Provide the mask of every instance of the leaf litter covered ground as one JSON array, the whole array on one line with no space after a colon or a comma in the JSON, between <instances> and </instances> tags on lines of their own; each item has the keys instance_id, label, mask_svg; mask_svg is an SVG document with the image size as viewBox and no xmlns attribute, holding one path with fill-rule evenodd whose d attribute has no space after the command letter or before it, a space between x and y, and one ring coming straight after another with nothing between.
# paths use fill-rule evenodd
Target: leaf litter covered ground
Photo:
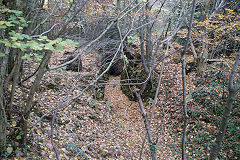
<instances>
[{"instance_id":1,"label":"leaf litter covered ground","mask_svg":"<svg viewBox=\"0 0 240 160\"><path fill-rule=\"evenodd\" d=\"M129 100L122 92L120 88L120 76L116 77L110 76L108 83L105 87L104 96L104 101L95 100L93 97L93 91L89 91L69 105L65 108L59 110L54 127L54 141L57 148L62 159L138 159L143 140L145 136L145 130L143 121L138 104ZM83 69L80 73L62 70L64 69L51 70L45 74L35 98L36 104L29 120L31 127L29 137L32 143L30 148L33 153L33 158L52 159L56 157L50 141L50 126L53 112L62 100L72 97L80 93L87 84L96 77L97 66L98 60L96 54L89 53L82 56L83 65ZM172 48L165 63L162 81L155 113L151 124L154 140L157 141L157 159L180 159L179 152L180 148L182 124L181 123L181 103L182 99L181 90L181 63L177 64L173 62L180 57ZM53 54L50 62L52 66L59 65L61 60L67 57L63 52ZM190 73L191 75L187 77L187 83L188 93L194 90L194 81L196 77L195 73ZM143 159L146 159L148 149L145 144ZM145 108L149 115L151 110L150 105L145 104ZM31 79L23 84L29 87L33 80ZM53 111L43 118L41 122L37 123L41 117L50 111ZM30 65L35 68L37 64L33 63L25 64ZM75 49L67 46L66 50L71 51ZM197 109L190 106L189 110ZM193 57L188 56L188 62ZM71 93L70 90L78 85Z\"/></svg>"}]
</instances>

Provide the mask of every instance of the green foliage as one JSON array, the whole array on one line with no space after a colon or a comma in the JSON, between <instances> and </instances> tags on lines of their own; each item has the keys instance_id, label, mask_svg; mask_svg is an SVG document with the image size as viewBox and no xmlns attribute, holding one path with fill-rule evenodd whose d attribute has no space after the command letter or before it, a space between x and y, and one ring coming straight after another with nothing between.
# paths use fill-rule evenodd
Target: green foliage
<instances>
[{"instance_id":1,"label":"green foliage","mask_svg":"<svg viewBox=\"0 0 240 160\"><path fill-rule=\"evenodd\" d=\"M134 43L134 42L138 37L138 35L136 33L135 35L129 36L128 37L128 41L127 39L128 43Z\"/></svg>"},{"instance_id":2,"label":"green foliage","mask_svg":"<svg viewBox=\"0 0 240 160\"><path fill-rule=\"evenodd\" d=\"M4 53L0 52L0 57L4 57L6 55Z\"/></svg>"},{"instance_id":3,"label":"green foliage","mask_svg":"<svg viewBox=\"0 0 240 160\"><path fill-rule=\"evenodd\" d=\"M23 133L24 135L24 131L20 130L16 137L17 140L23 139L22 138Z\"/></svg>"},{"instance_id":4,"label":"green foliage","mask_svg":"<svg viewBox=\"0 0 240 160\"><path fill-rule=\"evenodd\" d=\"M22 12L20 11L7 9L5 8L0 10L0 15L4 14L9 15L7 20L4 21L0 21L0 31L2 30L6 32L7 32L7 37L9 38L2 39L1 38L0 43L6 46L6 47L17 48L25 52L29 49L32 51L37 51L48 50L52 51L57 50L63 50L64 46L67 44L71 44L76 47L77 43L71 40L67 39L68 40L63 40L62 38L58 38L54 40L50 40L47 36L41 36L37 38L34 38L28 35L23 33L23 29L28 26L29 21L28 23L22 16L21 18ZM42 56L37 54L31 54L25 53L25 55L21 58L26 60L30 60L33 55L37 60L41 60ZM0 57L4 57L5 55L4 53L0 52Z\"/></svg>"},{"instance_id":5,"label":"green foliage","mask_svg":"<svg viewBox=\"0 0 240 160\"><path fill-rule=\"evenodd\" d=\"M97 86L95 89L95 98L98 100L103 100L104 98L104 88L106 87L102 86Z\"/></svg>"},{"instance_id":6,"label":"green foliage","mask_svg":"<svg viewBox=\"0 0 240 160\"><path fill-rule=\"evenodd\" d=\"M63 49L66 44L70 44L74 46L78 44L76 43L71 40L67 39L68 40L63 40L62 38L58 38L53 40L51 40L46 36L33 36L26 34L24 34L24 32L30 22L26 21L22 15L21 11L6 9L8 8L1 8L0 6L0 32L3 38L0 41L1 48L3 47L7 47L16 49L20 50L25 53L21 58L24 60L29 60L34 59L40 62L43 57L44 53L43 51L50 50L50 51L59 50L63 50ZM14 156L15 151L16 147L11 147L5 146L9 148L8 149L0 155L0 157L4 157L7 158L13 156ZM12 138L16 141L20 141L23 137L25 131L18 129L14 132L14 137ZM4 57L6 53L0 52L0 58ZM54 86L55 88L53 89L58 90L58 86ZM30 148L21 148L26 151ZM7 142L8 146L9 145L13 142ZM14 120L13 128L16 124Z\"/></svg>"}]
</instances>

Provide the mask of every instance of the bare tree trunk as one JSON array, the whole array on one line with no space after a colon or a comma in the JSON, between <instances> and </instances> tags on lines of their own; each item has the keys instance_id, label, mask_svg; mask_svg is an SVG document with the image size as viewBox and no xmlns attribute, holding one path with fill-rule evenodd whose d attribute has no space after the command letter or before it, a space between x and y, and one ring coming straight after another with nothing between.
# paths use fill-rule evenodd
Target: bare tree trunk
<instances>
[{"instance_id":1,"label":"bare tree trunk","mask_svg":"<svg viewBox=\"0 0 240 160\"><path fill-rule=\"evenodd\" d=\"M4 101L5 103L3 88L4 88L3 85L3 75L4 74L0 73L0 156L1 154L1 153L5 151L6 143L6 129L7 121L6 117L5 106Z\"/></svg>"},{"instance_id":2,"label":"bare tree trunk","mask_svg":"<svg viewBox=\"0 0 240 160\"><path fill-rule=\"evenodd\" d=\"M9 52L9 47L6 47L5 52L5 57L0 58L0 62L1 66L0 71L0 156L6 149L6 138L7 134L6 130L7 122L7 118L6 113L5 106L4 83L4 77L6 74L7 70L7 59Z\"/></svg>"},{"instance_id":3,"label":"bare tree trunk","mask_svg":"<svg viewBox=\"0 0 240 160\"><path fill-rule=\"evenodd\" d=\"M148 70L149 70L150 66L151 66L152 54L152 48L153 50L152 43L152 25L150 24L148 24L146 28L146 62ZM147 13L146 16L146 24L150 22L151 20L149 13ZM147 1L146 6L146 10L150 11L151 7L150 9L150 1Z\"/></svg>"},{"instance_id":4,"label":"bare tree trunk","mask_svg":"<svg viewBox=\"0 0 240 160\"><path fill-rule=\"evenodd\" d=\"M183 108L184 116L183 114L184 120L183 132L182 143L182 159L184 160L186 159L185 150L186 135L188 120L187 108L186 95L186 63L185 56L188 46L189 41L191 36L192 23L193 21L195 8L196 4L196 0L194 0L192 4L192 6L191 17L189 26L188 31L187 40L185 45L184 50L182 54L182 73L183 89Z\"/></svg>"},{"instance_id":5,"label":"bare tree trunk","mask_svg":"<svg viewBox=\"0 0 240 160\"><path fill-rule=\"evenodd\" d=\"M34 96L40 82L43 76L47 70L47 66L52 53L50 52L52 51L46 51L45 56L43 58L38 71L38 74L37 74L32 86L30 90L26 106L23 117L22 118L23 127L23 131L28 131L27 130L27 123L26 119L28 119L28 117L32 108ZM25 132L23 136L22 141L25 142L26 140L26 132Z\"/></svg>"},{"instance_id":6,"label":"bare tree trunk","mask_svg":"<svg viewBox=\"0 0 240 160\"><path fill-rule=\"evenodd\" d=\"M240 87L240 77L238 77L237 83L237 87L234 87L234 78L236 74L238 67L240 56L240 51L239 51L234 65L233 66L231 73L229 77L229 93L225 109L223 113L223 115L220 126L218 134L216 140L215 144L211 150L210 159L211 160L216 160L220 150L222 146L222 142L224 137L230 116L232 110L234 98L238 91L239 91Z\"/></svg>"},{"instance_id":7,"label":"bare tree trunk","mask_svg":"<svg viewBox=\"0 0 240 160\"><path fill-rule=\"evenodd\" d=\"M197 66L198 70L197 68L198 73L202 73L206 68L208 55L208 50L207 52L208 48L206 47L208 47L206 43L207 39L206 35L202 38L204 39L202 43L202 50L200 54L198 55L197 62ZM205 28L205 32L206 34L206 30Z\"/></svg>"},{"instance_id":8,"label":"bare tree trunk","mask_svg":"<svg viewBox=\"0 0 240 160\"><path fill-rule=\"evenodd\" d=\"M152 160L156 160L156 148L153 142L152 135L151 131L150 126L149 120L148 120L146 112L144 108L142 100L140 94L138 92L139 88L138 90L137 88L135 92L138 99L139 106L144 120L145 126L147 133L148 138L150 145L150 149Z\"/></svg>"},{"instance_id":9,"label":"bare tree trunk","mask_svg":"<svg viewBox=\"0 0 240 160\"><path fill-rule=\"evenodd\" d=\"M121 0L117 0L117 11L120 12L121 8Z\"/></svg>"},{"instance_id":10,"label":"bare tree trunk","mask_svg":"<svg viewBox=\"0 0 240 160\"><path fill-rule=\"evenodd\" d=\"M147 64L145 60L145 53L144 44L145 46L144 37L144 30L142 27L140 30L140 42L141 56L141 60L143 64L144 70L148 75L149 72L149 68L148 70Z\"/></svg>"},{"instance_id":11,"label":"bare tree trunk","mask_svg":"<svg viewBox=\"0 0 240 160\"><path fill-rule=\"evenodd\" d=\"M146 63L145 58L145 46L144 48L145 44L145 40L144 29L146 27L141 27L139 30L140 47L141 53L141 60L143 64L144 70L148 75L149 71L149 70ZM143 23L144 22L140 20L142 20L142 16L144 16L143 12L141 16L139 16L139 25L140 27ZM135 0L135 3L138 4L138 0ZM137 10L140 8L137 6L136 10Z\"/></svg>"},{"instance_id":12,"label":"bare tree trunk","mask_svg":"<svg viewBox=\"0 0 240 160\"><path fill-rule=\"evenodd\" d=\"M11 95L9 105L9 110L11 113L13 101L14 100L14 96L18 82L20 77L19 78L20 74L20 69L22 61L21 57L23 56L23 52L19 50L17 50L17 56L15 65L17 66L14 67L13 76L13 82L11 90Z\"/></svg>"},{"instance_id":13,"label":"bare tree trunk","mask_svg":"<svg viewBox=\"0 0 240 160\"><path fill-rule=\"evenodd\" d=\"M207 28L203 28L204 33L205 33L203 37L202 43L202 47L201 54L200 52L197 56L196 63L197 61L197 69L198 73L201 73L206 69L207 65L207 60L209 56L208 54L208 50L209 44L205 43L207 42ZM210 1L205 1L204 6L202 12L202 21L204 21L208 19L211 13L210 12L210 7L213 2L213 0L208 0Z\"/></svg>"}]
</instances>

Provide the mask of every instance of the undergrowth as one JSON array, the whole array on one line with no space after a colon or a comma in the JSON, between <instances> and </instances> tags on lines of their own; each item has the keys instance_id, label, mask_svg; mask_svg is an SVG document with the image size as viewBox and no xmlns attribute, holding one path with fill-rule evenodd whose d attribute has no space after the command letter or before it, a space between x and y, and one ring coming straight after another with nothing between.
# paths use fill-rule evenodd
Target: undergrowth
<instances>
[{"instance_id":1,"label":"undergrowth","mask_svg":"<svg viewBox=\"0 0 240 160\"><path fill-rule=\"evenodd\" d=\"M221 120L222 114L225 108L228 94L228 77L230 70L229 64L224 63L220 63L216 65L217 71L213 70L205 72L204 79L200 77L200 78L196 80L195 85L197 85L197 89L191 93L192 103L192 108L194 108L191 113L189 128L188 132L187 151L187 156L191 159L208 159L209 153L210 155L210 150L215 140L219 127ZM238 93L235 98L233 106L233 111L230 118L227 129L222 148L218 158L221 159L227 159L236 160L240 158L239 144L240 136L239 138L240 128L240 107L240 97Z\"/></svg>"}]
</instances>

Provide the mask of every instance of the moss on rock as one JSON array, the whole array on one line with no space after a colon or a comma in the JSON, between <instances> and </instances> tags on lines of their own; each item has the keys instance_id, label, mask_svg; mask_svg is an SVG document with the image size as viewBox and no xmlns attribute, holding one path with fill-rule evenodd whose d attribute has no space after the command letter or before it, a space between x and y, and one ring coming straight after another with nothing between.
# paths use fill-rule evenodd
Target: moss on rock
<instances>
[{"instance_id":1,"label":"moss on rock","mask_svg":"<svg viewBox=\"0 0 240 160\"><path fill-rule=\"evenodd\" d=\"M134 86L138 87L136 88L141 88L142 84L136 85L131 85L131 82L132 83L136 84L137 83L141 83L146 80L146 79L148 76L145 72L143 66L141 62L141 58L140 54L135 54L134 58L130 60L126 67L126 68L121 74L121 83L125 85L120 86L124 94L132 101L137 101L137 99L135 95L135 93L133 93L131 88ZM151 82L149 80L144 91L141 96L142 96L143 101L147 101L150 98L154 98L155 93L156 89L156 84ZM127 79L129 79L129 81L124 81ZM126 85L126 83L129 83L130 85Z\"/></svg>"}]
</instances>

